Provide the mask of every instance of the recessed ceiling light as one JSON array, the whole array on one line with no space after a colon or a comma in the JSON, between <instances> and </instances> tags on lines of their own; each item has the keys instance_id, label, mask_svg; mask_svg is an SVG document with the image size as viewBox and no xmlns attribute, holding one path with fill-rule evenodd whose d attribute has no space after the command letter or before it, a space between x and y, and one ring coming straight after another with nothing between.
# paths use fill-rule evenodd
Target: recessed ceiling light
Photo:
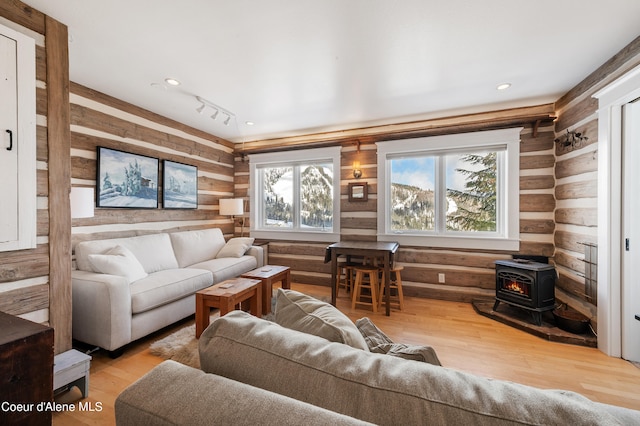
<instances>
[{"instance_id":1,"label":"recessed ceiling light","mask_svg":"<svg viewBox=\"0 0 640 426\"><path fill-rule=\"evenodd\" d=\"M170 85L175 86L177 86L181 84L179 81L173 78L165 78L165 82Z\"/></svg>"},{"instance_id":2,"label":"recessed ceiling light","mask_svg":"<svg viewBox=\"0 0 640 426\"><path fill-rule=\"evenodd\" d=\"M244 123L248 126L253 126L255 123L251 121L247 121Z\"/></svg>"},{"instance_id":3,"label":"recessed ceiling light","mask_svg":"<svg viewBox=\"0 0 640 426\"><path fill-rule=\"evenodd\" d=\"M503 84L499 84L496 88L498 90L505 90L511 87L511 83L501 83Z\"/></svg>"}]
</instances>

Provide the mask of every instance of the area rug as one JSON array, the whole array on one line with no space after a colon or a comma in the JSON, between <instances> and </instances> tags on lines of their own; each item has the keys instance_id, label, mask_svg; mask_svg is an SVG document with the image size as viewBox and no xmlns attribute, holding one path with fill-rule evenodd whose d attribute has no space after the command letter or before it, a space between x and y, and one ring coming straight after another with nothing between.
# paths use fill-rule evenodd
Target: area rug
<instances>
[{"instance_id":1,"label":"area rug","mask_svg":"<svg viewBox=\"0 0 640 426\"><path fill-rule=\"evenodd\" d=\"M196 368L200 368L200 364L198 350L198 340L195 336L195 323L179 330L151 344L149 349L151 354L167 360L171 360ZM219 317L219 310L215 310L211 315L210 319L210 323Z\"/></svg>"}]
</instances>

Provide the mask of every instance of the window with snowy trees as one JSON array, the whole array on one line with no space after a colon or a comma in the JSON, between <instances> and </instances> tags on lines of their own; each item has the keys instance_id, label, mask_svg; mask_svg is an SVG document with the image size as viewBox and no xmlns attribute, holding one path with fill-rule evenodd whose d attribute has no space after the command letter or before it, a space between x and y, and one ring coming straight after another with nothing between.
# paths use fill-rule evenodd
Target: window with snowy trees
<instances>
[{"instance_id":1,"label":"window with snowy trees","mask_svg":"<svg viewBox=\"0 0 640 426\"><path fill-rule=\"evenodd\" d=\"M422 138L378 143L379 188L378 207L378 232L380 240L392 240L411 245L448 247L517 249L519 232L519 128Z\"/></svg>"},{"instance_id":2,"label":"window with snowy trees","mask_svg":"<svg viewBox=\"0 0 640 426\"><path fill-rule=\"evenodd\" d=\"M287 238L314 241L333 241L339 233L339 213L340 147L275 153L250 155L251 183L251 210L252 220L251 236L263 238Z\"/></svg>"}]
</instances>

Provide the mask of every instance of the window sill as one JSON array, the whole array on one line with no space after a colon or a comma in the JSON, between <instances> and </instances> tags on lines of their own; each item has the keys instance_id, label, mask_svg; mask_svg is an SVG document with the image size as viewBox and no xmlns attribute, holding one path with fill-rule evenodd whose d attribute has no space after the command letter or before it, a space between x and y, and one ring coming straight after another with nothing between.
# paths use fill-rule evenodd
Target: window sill
<instances>
[{"instance_id":1,"label":"window sill","mask_svg":"<svg viewBox=\"0 0 640 426\"><path fill-rule=\"evenodd\" d=\"M290 240L297 241L320 242L333 242L340 241L340 234L333 232L309 232L281 231L251 230L250 235L255 238L273 240Z\"/></svg>"},{"instance_id":2,"label":"window sill","mask_svg":"<svg viewBox=\"0 0 640 426\"><path fill-rule=\"evenodd\" d=\"M520 247L520 243L519 239L515 239L482 237L471 237L467 236L461 237L450 236L446 237L438 236L416 235L396 234L379 234L377 238L380 241L394 241L406 246L415 246L441 248L472 249L475 250L494 250L519 251Z\"/></svg>"}]
</instances>

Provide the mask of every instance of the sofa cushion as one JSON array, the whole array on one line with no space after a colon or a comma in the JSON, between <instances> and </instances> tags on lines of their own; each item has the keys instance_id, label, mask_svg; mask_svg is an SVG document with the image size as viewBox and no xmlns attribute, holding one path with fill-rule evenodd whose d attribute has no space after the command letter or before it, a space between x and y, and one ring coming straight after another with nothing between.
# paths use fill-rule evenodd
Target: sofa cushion
<instances>
[{"instance_id":1,"label":"sofa cushion","mask_svg":"<svg viewBox=\"0 0 640 426\"><path fill-rule=\"evenodd\" d=\"M108 251L104 254L90 254L88 257L91 265L101 273L122 276L126 278L130 283L139 279L144 278L148 275L140 263L135 257L131 251L122 246L118 245Z\"/></svg>"},{"instance_id":2,"label":"sofa cushion","mask_svg":"<svg viewBox=\"0 0 640 426\"><path fill-rule=\"evenodd\" d=\"M171 233L170 236L179 267L183 268L189 266L215 258L221 248L225 246L225 240L221 230L218 228L210 228L201 230L178 232Z\"/></svg>"},{"instance_id":3,"label":"sofa cushion","mask_svg":"<svg viewBox=\"0 0 640 426\"><path fill-rule=\"evenodd\" d=\"M169 235L164 233L132 237L102 240L85 241L77 244L75 248L76 264L79 270L95 272L101 272L94 268L88 258L89 254L104 254L111 249L118 245L125 247L131 251L143 267L146 272L150 274L154 272L166 269L173 269L178 268L178 263L175 256Z\"/></svg>"},{"instance_id":4,"label":"sofa cushion","mask_svg":"<svg viewBox=\"0 0 640 426\"><path fill-rule=\"evenodd\" d=\"M416 424L451 424L502 425L524 424L551 425L580 424L587 425L620 424L610 413L597 404L576 393L565 391L544 390L508 382L489 379L425 363L415 362L359 350L307 334L284 328L241 311L234 311L213 322L203 333L199 342L199 351L202 370L223 376L370 422L383 425ZM640 419L640 413L627 411L630 419Z\"/></svg>"},{"instance_id":5,"label":"sofa cushion","mask_svg":"<svg viewBox=\"0 0 640 426\"><path fill-rule=\"evenodd\" d=\"M381 353L406 359L430 363L434 365L441 365L434 349L430 346L411 345L395 343L385 334L368 318L364 317L355 322L356 326L364 338L370 351L376 353Z\"/></svg>"},{"instance_id":6,"label":"sofa cushion","mask_svg":"<svg viewBox=\"0 0 640 426\"><path fill-rule=\"evenodd\" d=\"M147 277L132 283L130 287L131 291L131 305L133 314L141 313L180 299L190 295L201 289L205 288L213 284L211 271L185 268L186 269L172 269L155 272Z\"/></svg>"},{"instance_id":7,"label":"sofa cushion","mask_svg":"<svg viewBox=\"0 0 640 426\"><path fill-rule=\"evenodd\" d=\"M254 238L240 237L235 238L231 238L219 252L216 256L218 258L230 257L234 257L238 258L245 255L254 242Z\"/></svg>"},{"instance_id":8,"label":"sofa cushion","mask_svg":"<svg viewBox=\"0 0 640 426\"><path fill-rule=\"evenodd\" d=\"M325 338L330 341L346 344L356 348L368 351L366 342L356 327L347 316L330 304L293 290L279 289L276 296L275 319L276 323L288 328Z\"/></svg>"},{"instance_id":9,"label":"sofa cushion","mask_svg":"<svg viewBox=\"0 0 640 426\"><path fill-rule=\"evenodd\" d=\"M118 426L159 425L222 425L226 424L241 425L353 425L366 424L360 421L289 398L219 376L205 373L173 361L164 361L122 392L115 401L115 421Z\"/></svg>"},{"instance_id":10,"label":"sofa cushion","mask_svg":"<svg viewBox=\"0 0 640 426\"><path fill-rule=\"evenodd\" d=\"M257 261L255 257L246 255L239 258L226 258L214 259L192 265L188 267L212 271L214 283L218 283L225 280L236 277L257 267Z\"/></svg>"}]
</instances>

